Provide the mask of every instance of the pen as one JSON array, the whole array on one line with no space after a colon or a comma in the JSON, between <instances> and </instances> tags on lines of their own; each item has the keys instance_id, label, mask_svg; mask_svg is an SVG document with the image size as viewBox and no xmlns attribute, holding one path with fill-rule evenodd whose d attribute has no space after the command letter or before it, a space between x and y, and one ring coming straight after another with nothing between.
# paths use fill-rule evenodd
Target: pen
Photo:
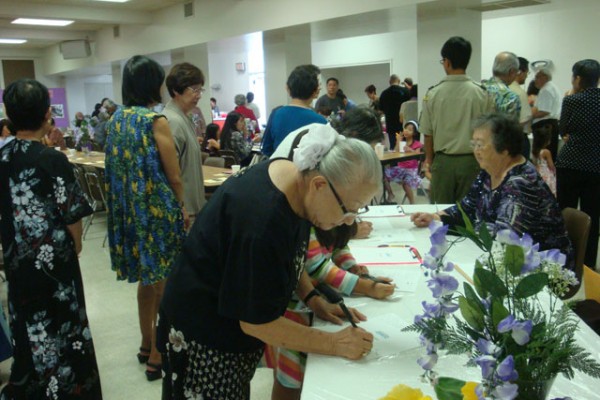
<instances>
[{"instance_id":1,"label":"pen","mask_svg":"<svg viewBox=\"0 0 600 400\"><path fill-rule=\"evenodd\" d=\"M356 323L353 320L352 316L350 312L344 303L341 295L336 291L326 284L320 281L314 288L323 295L330 303L339 305L347 319L349 320L353 327L357 327Z\"/></svg>"},{"instance_id":2,"label":"pen","mask_svg":"<svg viewBox=\"0 0 600 400\"><path fill-rule=\"evenodd\" d=\"M357 327L356 323L353 320L352 316L350 312L344 303L345 302L340 302L339 305L346 317L354 328L358 328Z\"/></svg>"},{"instance_id":3,"label":"pen","mask_svg":"<svg viewBox=\"0 0 600 400\"><path fill-rule=\"evenodd\" d=\"M367 273L364 273L359 275L361 278L368 279L374 282L375 283L388 284L392 285L391 284L390 282L379 279Z\"/></svg>"}]
</instances>

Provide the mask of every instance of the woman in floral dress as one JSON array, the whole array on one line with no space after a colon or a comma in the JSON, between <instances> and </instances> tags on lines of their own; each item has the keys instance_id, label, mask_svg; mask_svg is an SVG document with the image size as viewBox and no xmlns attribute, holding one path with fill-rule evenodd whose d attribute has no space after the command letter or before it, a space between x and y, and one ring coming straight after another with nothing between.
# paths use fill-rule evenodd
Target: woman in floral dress
<instances>
[{"instance_id":1,"label":"woman in floral dress","mask_svg":"<svg viewBox=\"0 0 600 400\"><path fill-rule=\"evenodd\" d=\"M155 332L156 318L165 282L176 256L180 250L184 234L184 220L190 222L183 208L183 186L174 142L166 118L150 109L161 100L160 89L165 75L161 66L151 59L141 56L133 56L124 67L122 90L124 105L117 110L107 125L105 172L107 190L108 232L112 269L116 271L118 280L126 280L131 283L138 282L138 311L142 338L138 359L140 363L147 363L146 374L148 381L161 378L161 357L155 346Z\"/></svg>"},{"instance_id":2,"label":"woman in floral dress","mask_svg":"<svg viewBox=\"0 0 600 400\"><path fill-rule=\"evenodd\" d=\"M8 86L2 95L6 111L17 132L16 138L0 150L0 225L8 286L8 298L14 346L14 359L9 383L0 394L1 399L102 399L101 388L93 343L86 314L82 280L77 256L81 249L82 218L92 212L74 176L73 170L65 155L43 145L40 141L49 128L50 104L48 89L37 81L22 79Z\"/></svg>"}]
</instances>

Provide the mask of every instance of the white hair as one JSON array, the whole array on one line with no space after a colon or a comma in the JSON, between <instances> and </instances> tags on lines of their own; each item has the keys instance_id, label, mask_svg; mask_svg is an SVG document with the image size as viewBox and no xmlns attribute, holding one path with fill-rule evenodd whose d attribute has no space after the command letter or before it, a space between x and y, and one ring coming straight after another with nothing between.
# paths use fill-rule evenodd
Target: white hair
<instances>
[{"instance_id":1,"label":"white hair","mask_svg":"<svg viewBox=\"0 0 600 400\"><path fill-rule=\"evenodd\" d=\"M512 70L519 71L519 62L518 58L514 53L510 52L501 52L495 57L493 67L493 76L501 76L508 75Z\"/></svg>"},{"instance_id":2,"label":"white hair","mask_svg":"<svg viewBox=\"0 0 600 400\"><path fill-rule=\"evenodd\" d=\"M372 147L368 144L360 140L351 138L344 138L338 137L334 145L322 159L318 168L321 173L333 182L347 188L351 186L363 184L369 184L378 185L382 180L382 167L380 161Z\"/></svg>"}]
</instances>

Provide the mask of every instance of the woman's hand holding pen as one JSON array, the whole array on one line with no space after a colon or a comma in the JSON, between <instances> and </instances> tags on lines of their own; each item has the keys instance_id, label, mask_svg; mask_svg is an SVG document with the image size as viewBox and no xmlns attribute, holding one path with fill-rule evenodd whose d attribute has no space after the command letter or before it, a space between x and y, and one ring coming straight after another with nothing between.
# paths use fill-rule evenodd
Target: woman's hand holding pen
<instances>
[{"instance_id":1,"label":"woman's hand holding pen","mask_svg":"<svg viewBox=\"0 0 600 400\"><path fill-rule=\"evenodd\" d=\"M372 281L370 284L366 294L370 297L376 299L383 299L388 297L393 294L396 286L390 282L392 282L391 278L380 277L377 277L377 279L383 282Z\"/></svg>"},{"instance_id":2,"label":"woman's hand holding pen","mask_svg":"<svg viewBox=\"0 0 600 400\"><path fill-rule=\"evenodd\" d=\"M334 354L353 360L357 360L368 355L372 349L373 345L373 335L361 328L348 327L333 334L333 344Z\"/></svg>"}]
</instances>

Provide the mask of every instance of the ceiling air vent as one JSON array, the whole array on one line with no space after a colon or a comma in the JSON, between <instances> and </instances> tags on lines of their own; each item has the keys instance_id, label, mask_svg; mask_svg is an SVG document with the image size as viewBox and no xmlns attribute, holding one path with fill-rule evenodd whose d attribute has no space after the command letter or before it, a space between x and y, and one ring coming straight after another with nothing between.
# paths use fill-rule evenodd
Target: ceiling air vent
<instances>
[{"instance_id":1,"label":"ceiling air vent","mask_svg":"<svg viewBox=\"0 0 600 400\"><path fill-rule=\"evenodd\" d=\"M183 5L184 15L185 18L190 17L194 15L194 3L192 2L188 2Z\"/></svg>"},{"instance_id":2,"label":"ceiling air vent","mask_svg":"<svg viewBox=\"0 0 600 400\"><path fill-rule=\"evenodd\" d=\"M497 1L485 2L478 6L474 7L468 7L468 9L484 12L489 11L494 11L515 8L548 4L552 1L550 0L503 0Z\"/></svg>"}]
</instances>

